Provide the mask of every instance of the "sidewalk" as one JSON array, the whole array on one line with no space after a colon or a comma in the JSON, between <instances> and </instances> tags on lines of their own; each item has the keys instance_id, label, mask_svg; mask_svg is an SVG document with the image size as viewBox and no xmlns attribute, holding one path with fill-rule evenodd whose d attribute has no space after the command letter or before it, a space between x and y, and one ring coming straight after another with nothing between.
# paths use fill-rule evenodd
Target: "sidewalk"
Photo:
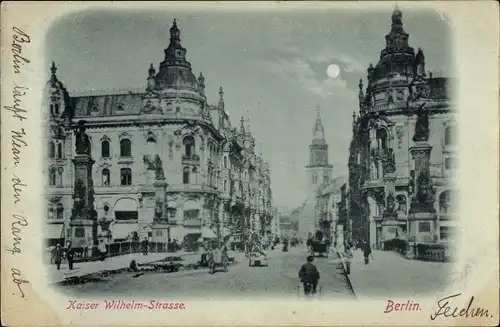
<instances>
[{"instance_id":1,"label":"sidewalk","mask_svg":"<svg viewBox=\"0 0 500 327\"><path fill-rule=\"evenodd\" d=\"M362 252L359 249L354 251L354 256L351 262L351 270L349 278L355 293L358 298L371 298L390 295L399 296L408 296L425 295L438 292L446 288L453 264L453 263L430 262L406 259L396 252L374 250L368 265L365 265Z\"/></svg>"},{"instance_id":2,"label":"sidewalk","mask_svg":"<svg viewBox=\"0 0 500 327\"><path fill-rule=\"evenodd\" d=\"M102 261L75 263L73 268L70 272L67 262L63 262L59 271L54 263L46 269L46 279L51 283L56 283L68 278L77 277L109 270L116 270L124 268L127 268L132 260L136 260L136 264L143 264L175 256L183 258L182 265L196 263L199 259L201 254L194 252L178 252L174 253L150 253L146 255L139 253L130 254L108 258L106 260Z\"/></svg>"}]
</instances>

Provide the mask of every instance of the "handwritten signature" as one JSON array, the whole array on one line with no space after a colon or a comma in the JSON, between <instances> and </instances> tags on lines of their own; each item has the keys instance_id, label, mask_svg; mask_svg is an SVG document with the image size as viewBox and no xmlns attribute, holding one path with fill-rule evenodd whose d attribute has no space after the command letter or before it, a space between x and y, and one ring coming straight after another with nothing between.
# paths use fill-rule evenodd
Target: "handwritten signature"
<instances>
[{"instance_id":1,"label":"handwritten signature","mask_svg":"<svg viewBox=\"0 0 500 327\"><path fill-rule=\"evenodd\" d=\"M459 307L452 307L449 300L455 298L461 295L461 293L445 297L438 301L438 308L435 313L430 315L431 320L435 320L439 315L446 318L471 317L492 317L488 310L479 307L471 308L474 300L474 296L471 297L467 307L459 309Z\"/></svg>"}]
</instances>

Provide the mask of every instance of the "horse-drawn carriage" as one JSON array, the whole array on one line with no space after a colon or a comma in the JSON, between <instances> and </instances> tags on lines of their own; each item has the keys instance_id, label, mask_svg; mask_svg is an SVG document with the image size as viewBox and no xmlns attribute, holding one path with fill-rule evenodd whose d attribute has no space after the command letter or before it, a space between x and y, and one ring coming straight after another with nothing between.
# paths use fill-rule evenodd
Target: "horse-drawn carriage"
<instances>
[{"instance_id":1,"label":"horse-drawn carriage","mask_svg":"<svg viewBox=\"0 0 500 327\"><path fill-rule=\"evenodd\" d=\"M329 248L331 243L329 239L325 237L321 231L317 231L314 237L309 238L307 241L307 245L312 255L322 257L328 256Z\"/></svg>"}]
</instances>

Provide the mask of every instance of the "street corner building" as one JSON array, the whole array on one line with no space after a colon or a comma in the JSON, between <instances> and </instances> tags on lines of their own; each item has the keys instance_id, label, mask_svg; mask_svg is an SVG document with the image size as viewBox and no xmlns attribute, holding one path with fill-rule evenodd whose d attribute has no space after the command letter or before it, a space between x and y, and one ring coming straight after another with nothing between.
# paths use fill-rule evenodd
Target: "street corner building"
<instances>
[{"instance_id":1,"label":"street corner building","mask_svg":"<svg viewBox=\"0 0 500 327\"><path fill-rule=\"evenodd\" d=\"M174 19L170 32L170 43L164 51L165 57L157 69L152 65L144 69L144 77L147 81L147 89L80 96L71 96L56 75L56 64L52 64L50 81L46 84L44 109L46 114L48 152L47 157L47 203L48 213L46 237L49 245L71 241L74 247L91 248L105 243L144 239L155 242L166 242L171 239L180 242L196 242L202 238L237 239L251 232L264 236L270 234L273 210L269 164L255 152L255 139L250 130L249 120L242 117L238 128L233 127L225 105L223 88L219 87L218 102L209 105L205 91L205 78L201 72L196 78L181 43L179 27Z\"/></svg>"},{"instance_id":2,"label":"street corner building","mask_svg":"<svg viewBox=\"0 0 500 327\"><path fill-rule=\"evenodd\" d=\"M404 31L402 12L397 9L393 12L390 32L385 36L386 46L381 52L378 64L368 66L367 82L359 81L359 112L353 112L352 135L348 159L349 173L348 189L344 194L353 239L367 239L375 248L385 248L395 240L402 240L412 245L410 251L419 245L421 256L437 251L443 256L451 255L454 245L453 239L455 223L453 178L456 165L455 154L457 149L455 111L452 99L452 80L426 71L426 60L423 49L414 50L409 44L409 34Z\"/></svg>"}]
</instances>

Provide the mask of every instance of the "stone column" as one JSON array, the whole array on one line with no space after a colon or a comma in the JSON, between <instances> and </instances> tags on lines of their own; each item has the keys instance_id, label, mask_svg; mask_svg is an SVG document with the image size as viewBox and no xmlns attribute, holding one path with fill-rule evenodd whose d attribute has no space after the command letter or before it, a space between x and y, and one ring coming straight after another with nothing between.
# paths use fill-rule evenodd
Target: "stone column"
<instances>
[{"instance_id":1,"label":"stone column","mask_svg":"<svg viewBox=\"0 0 500 327\"><path fill-rule=\"evenodd\" d=\"M76 139L75 143L76 149L76 156L72 160L74 167L74 172L75 180L73 197L74 201L70 224L71 234L71 242L73 247L86 247L88 250L87 256L91 256L93 247L98 244L97 218L97 213L94 208L94 193L92 175L92 167L95 162L91 157L90 141L85 131L85 122L80 120L78 127L75 131Z\"/></svg>"},{"instance_id":2,"label":"stone column","mask_svg":"<svg viewBox=\"0 0 500 327\"><path fill-rule=\"evenodd\" d=\"M414 190L411 200L410 208L408 234L411 239L415 239L415 242L424 241L418 231L418 222L429 222L431 226L431 237L434 235L433 226L436 219L435 211L433 206L434 200L434 193L430 178L430 169L429 165L430 159L430 155L432 148L427 142L415 142L415 145L410 148L410 152L415 162L414 177L411 182Z\"/></svg>"}]
</instances>

